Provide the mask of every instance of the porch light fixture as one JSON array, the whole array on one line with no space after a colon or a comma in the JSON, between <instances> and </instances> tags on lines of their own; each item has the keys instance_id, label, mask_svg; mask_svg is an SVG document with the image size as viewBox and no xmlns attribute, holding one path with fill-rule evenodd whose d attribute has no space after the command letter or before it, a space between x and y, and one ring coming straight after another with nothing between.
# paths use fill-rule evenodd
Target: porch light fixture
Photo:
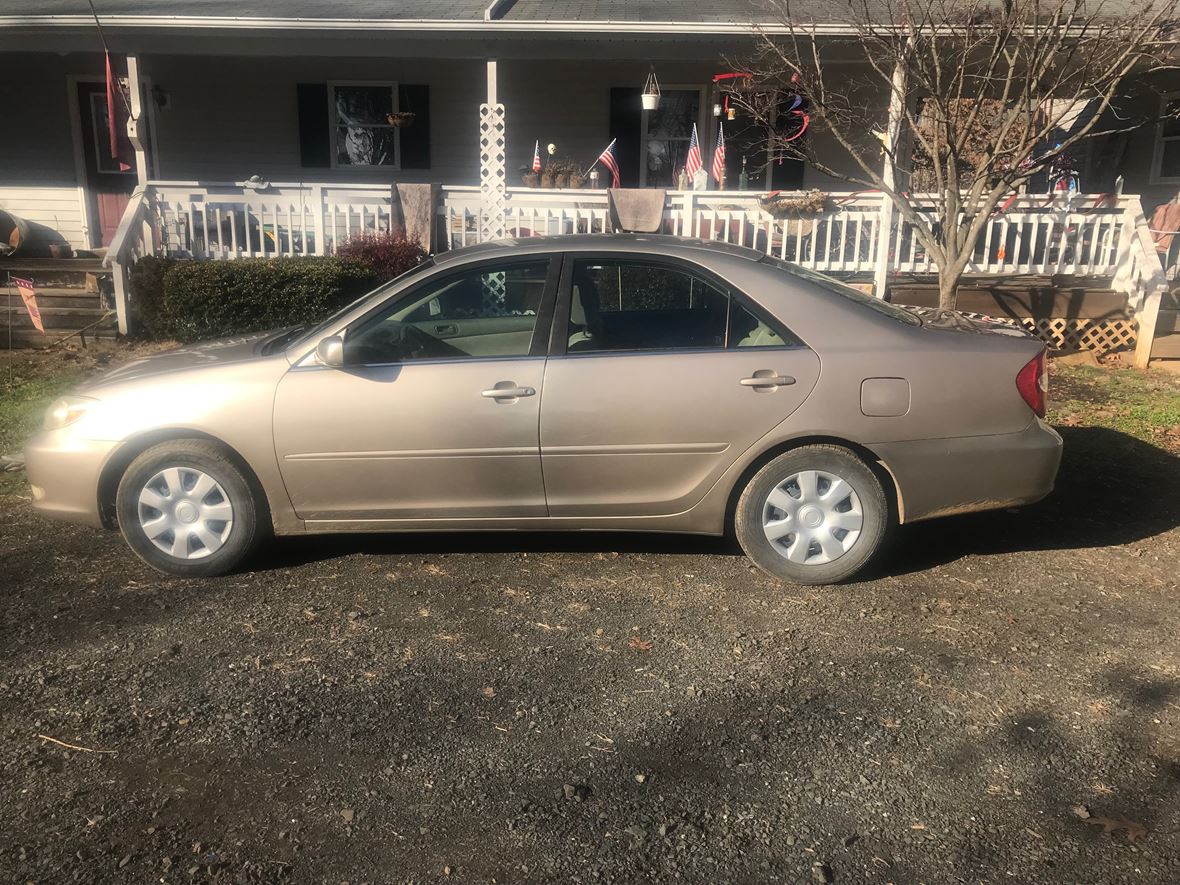
<instances>
[{"instance_id":1,"label":"porch light fixture","mask_svg":"<svg viewBox=\"0 0 1180 885\"><path fill-rule=\"evenodd\" d=\"M659 84L655 74L653 65L650 71L645 82L641 96L642 106L644 110L651 111L656 110L659 106L661 94Z\"/></svg>"},{"instance_id":2,"label":"porch light fixture","mask_svg":"<svg viewBox=\"0 0 1180 885\"><path fill-rule=\"evenodd\" d=\"M718 119L722 113L722 105L719 103L713 103L713 116Z\"/></svg>"}]
</instances>

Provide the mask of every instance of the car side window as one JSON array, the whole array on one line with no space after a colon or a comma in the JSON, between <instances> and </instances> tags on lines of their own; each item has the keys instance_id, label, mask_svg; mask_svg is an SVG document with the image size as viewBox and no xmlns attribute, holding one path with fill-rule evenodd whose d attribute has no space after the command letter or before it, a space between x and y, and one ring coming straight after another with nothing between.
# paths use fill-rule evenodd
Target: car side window
<instances>
[{"instance_id":1,"label":"car side window","mask_svg":"<svg viewBox=\"0 0 1180 885\"><path fill-rule=\"evenodd\" d=\"M733 349L746 349L768 347L801 346L802 342L783 327L757 315L736 297L731 300L728 336L728 348Z\"/></svg>"},{"instance_id":2,"label":"car side window","mask_svg":"<svg viewBox=\"0 0 1180 885\"><path fill-rule=\"evenodd\" d=\"M380 364L428 359L528 356L551 262L546 258L507 264L481 265L425 283L406 298L399 298L395 303L344 334L344 358L346 365Z\"/></svg>"},{"instance_id":3,"label":"car side window","mask_svg":"<svg viewBox=\"0 0 1180 885\"><path fill-rule=\"evenodd\" d=\"M718 348L725 347L730 295L697 274L660 264L633 260L576 259L572 265L567 353Z\"/></svg>"}]
</instances>

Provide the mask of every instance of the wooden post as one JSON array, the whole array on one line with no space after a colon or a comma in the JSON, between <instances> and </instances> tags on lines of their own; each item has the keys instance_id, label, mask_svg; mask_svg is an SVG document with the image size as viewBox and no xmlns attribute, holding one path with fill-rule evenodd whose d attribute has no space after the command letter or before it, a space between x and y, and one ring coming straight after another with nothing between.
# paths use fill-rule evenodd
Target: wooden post
<instances>
[{"instance_id":1,"label":"wooden post","mask_svg":"<svg viewBox=\"0 0 1180 885\"><path fill-rule=\"evenodd\" d=\"M892 190L897 187L896 159L901 139L906 87L906 72L900 58L895 64L892 77L885 146L886 156L882 175L885 185ZM890 268L889 251L892 240L892 232L895 213L892 201L883 191L881 198L874 279L874 294L879 298L885 298Z\"/></svg>"},{"instance_id":2,"label":"wooden post","mask_svg":"<svg viewBox=\"0 0 1180 885\"><path fill-rule=\"evenodd\" d=\"M138 56L129 54L127 58L128 80L130 99L130 112L127 124L127 133L135 153L137 183L142 186L147 184L149 177L148 159L142 122L145 108L142 80L140 74Z\"/></svg>"}]
</instances>

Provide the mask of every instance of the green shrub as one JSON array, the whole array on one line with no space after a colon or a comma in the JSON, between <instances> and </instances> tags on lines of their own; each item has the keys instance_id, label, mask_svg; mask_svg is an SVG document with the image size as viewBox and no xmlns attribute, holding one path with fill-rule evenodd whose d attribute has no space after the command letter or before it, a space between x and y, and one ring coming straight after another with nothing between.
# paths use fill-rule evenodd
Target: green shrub
<instances>
[{"instance_id":1,"label":"green shrub","mask_svg":"<svg viewBox=\"0 0 1180 885\"><path fill-rule=\"evenodd\" d=\"M130 303L129 307L131 331L133 335L156 339L168 338L167 316L163 313L164 279L167 271L176 264L175 260L146 256L137 261L130 270L129 285Z\"/></svg>"},{"instance_id":2,"label":"green shrub","mask_svg":"<svg viewBox=\"0 0 1180 885\"><path fill-rule=\"evenodd\" d=\"M369 266L356 261L333 258L278 258L225 261L160 261L155 259L138 273L138 281L132 290L143 329L154 338L173 338L185 342L235 335L307 323L314 323L380 283Z\"/></svg>"},{"instance_id":3,"label":"green shrub","mask_svg":"<svg viewBox=\"0 0 1180 885\"><path fill-rule=\"evenodd\" d=\"M341 244L335 255L341 258L356 260L371 268L375 276L384 281L391 280L418 265L428 257L428 253L416 242L394 233L361 232Z\"/></svg>"}]
</instances>

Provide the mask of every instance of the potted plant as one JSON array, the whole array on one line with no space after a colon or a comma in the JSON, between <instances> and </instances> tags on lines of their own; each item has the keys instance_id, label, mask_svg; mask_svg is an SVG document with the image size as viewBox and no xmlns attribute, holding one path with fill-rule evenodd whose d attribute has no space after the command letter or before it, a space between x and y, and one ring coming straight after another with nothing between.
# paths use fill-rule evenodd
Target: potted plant
<instances>
[{"instance_id":1,"label":"potted plant","mask_svg":"<svg viewBox=\"0 0 1180 885\"><path fill-rule=\"evenodd\" d=\"M644 110L651 111L656 110L659 106L661 94L659 85L653 67L647 76L641 97L642 106Z\"/></svg>"},{"instance_id":2,"label":"potted plant","mask_svg":"<svg viewBox=\"0 0 1180 885\"><path fill-rule=\"evenodd\" d=\"M534 172L530 166L521 166L520 171L522 182L525 187L532 188L536 188L540 186L541 176L540 172Z\"/></svg>"}]
</instances>

